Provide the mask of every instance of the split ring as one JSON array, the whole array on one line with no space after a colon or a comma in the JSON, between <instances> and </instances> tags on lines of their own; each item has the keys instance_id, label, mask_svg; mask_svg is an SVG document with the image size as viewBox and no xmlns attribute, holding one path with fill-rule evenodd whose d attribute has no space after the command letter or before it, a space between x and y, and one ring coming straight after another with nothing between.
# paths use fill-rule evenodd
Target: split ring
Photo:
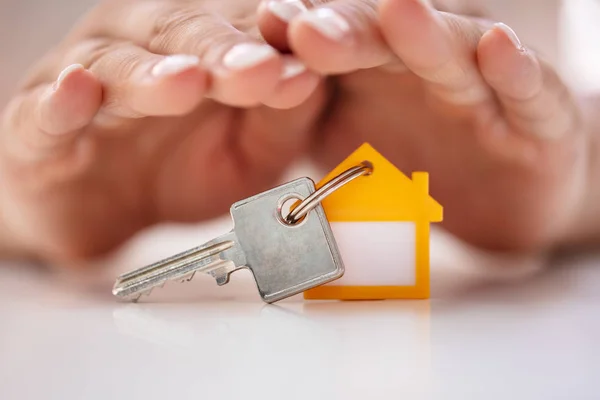
<instances>
[{"instance_id":1,"label":"split ring","mask_svg":"<svg viewBox=\"0 0 600 400\"><path fill-rule=\"evenodd\" d=\"M286 222L291 225L295 225L311 211L319 205L321 201L340 188L353 180L361 176L369 176L373 171L373 166L371 162L367 161L363 161L358 165L348 169L330 180L317 190L300 202L297 207L293 208L285 219Z\"/></svg>"}]
</instances>

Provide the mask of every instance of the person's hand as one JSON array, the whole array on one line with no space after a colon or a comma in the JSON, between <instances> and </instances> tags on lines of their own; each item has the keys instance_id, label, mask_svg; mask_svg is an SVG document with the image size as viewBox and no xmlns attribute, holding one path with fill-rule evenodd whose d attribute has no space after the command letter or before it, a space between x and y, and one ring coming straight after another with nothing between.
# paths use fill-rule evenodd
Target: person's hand
<instances>
[{"instance_id":1,"label":"person's hand","mask_svg":"<svg viewBox=\"0 0 600 400\"><path fill-rule=\"evenodd\" d=\"M114 248L141 229L161 221L196 221L226 212L231 203L275 184L278 176L296 156L306 152L309 141L308 134L325 101L319 78L291 56L283 56L258 39L255 17L258 2L250 0L156 1L132 1L116 0L103 3L83 19L67 38L35 67L3 114L0 130L0 236L10 236L15 251L57 263L100 255Z\"/></svg>"},{"instance_id":2,"label":"person's hand","mask_svg":"<svg viewBox=\"0 0 600 400\"><path fill-rule=\"evenodd\" d=\"M551 246L567 234L585 189L587 137L581 127L578 107L554 69L521 44L514 32L506 26L477 18L436 11L423 0L340 0L324 1L266 0L261 4L259 24L266 41L281 49L289 49L312 70L339 76L333 81L334 99L325 120L321 121L317 157L331 168L364 141L370 142L406 173L416 170L430 171L432 195L445 206L445 227L467 241L487 248L517 250L534 250Z\"/></svg>"}]
</instances>

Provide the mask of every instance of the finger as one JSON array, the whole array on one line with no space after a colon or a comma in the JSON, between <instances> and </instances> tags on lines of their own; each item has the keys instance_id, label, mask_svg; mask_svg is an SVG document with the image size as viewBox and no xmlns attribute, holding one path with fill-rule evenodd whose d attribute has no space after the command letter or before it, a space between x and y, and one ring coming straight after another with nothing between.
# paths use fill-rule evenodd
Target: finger
<instances>
[{"instance_id":1,"label":"finger","mask_svg":"<svg viewBox=\"0 0 600 400\"><path fill-rule=\"evenodd\" d=\"M484 31L480 25L471 20L458 16L439 12L420 0L382 0L379 9L381 28L387 42L396 54L411 71L423 79L427 89L438 99L454 105L475 105L491 101L493 93L480 74L475 58L477 44Z\"/></svg>"},{"instance_id":2,"label":"finger","mask_svg":"<svg viewBox=\"0 0 600 400\"><path fill-rule=\"evenodd\" d=\"M287 33L288 45L298 57L312 69L324 73L341 73L363 68L370 68L398 61L384 41L377 24L377 0L349 0L313 1L266 0L258 11L262 13L259 19L261 30L267 41L283 46L276 37L284 37L286 23L290 25ZM308 10L301 13L303 6L307 6Z\"/></svg>"},{"instance_id":3,"label":"finger","mask_svg":"<svg viewBox=\"0 0 600 400\"><path fill-rule=\"evenodd\" d=\"M298 15L308 10L307 6L304 4L303 0L283 0L279 1L267 0L263 0L259 5L257 12L257 24L262 36L268 44L282 52L291 52L288 37L288 26L290 21Z\"/></svg>"},{"instance_id":4,"label":"finger","mask_svg":"<svg viewBox=\"0 0 600 400\"><path fill-rule=\"evenodd\" d=\"M102 87L99 81L90 71L86 70L80 65L71 65L62 71L55 83L38 86L18 97L8 106L4 118L3 141L6 149L16 155L26 157L45 157L53 153L57 155L60 147L66 148L80 135L82 131L93 119L99 110L102 100Z\"/></svg>"},{"instance_id":5,"label":"finger","mask_svg":"<svg viewBox=\"0 0 600 400\"><path fill-rule=\"evenodd\" d=\"M249 106L256 105L269 98L279 83L283 69L282 60L279 54L274 48L239 30L222 17L192 4L150 1L144 2L126 3L127 13L120 7L100 7L102 25L99 31L131 41L153 53L160 54L196 54L212 74L209 96L225 104L236 106Z\"/></svg>"},{"instance_id":6,"label":"finger","mask_svg":"<svg viewBox=\"0 0 600 400\"><path fill-rule=\"evenodd\" d=\"M302 104L306 99L310 97L320 81L320 78L314 73L308 70L305 65L292 56L287 55L283 57L284 71L282 75L282 79L270 98L267 99L262 103L272 108L281 109L288 109Z\"/></svg>"},{"instance_id":7,"label":"finger","mask_svg":"<svg viewBox=\"0 0 600 400\"><path fill-rule=\"evenodd\" d=\"M486 81L496 92L498 98L504 109L504 116L508 122L508 126L516 131L543 138L552 138L557 139L563 137L573 129L575 113L575 103L566 87L552 69L540 63L532 52L528 50L522 45L514 31L504 24L498 24L482 36L477 53L481 71Z\"/></svg>"},{"instance_id":8,"label":"finger","mask_svg":"<svg viewBox=\"0 0 600 400\"><path fill-rule=\"evenodd\" d=\"M129 42L106 39L83 41L66 53L63 58L65 63L76 60L88 68L102 82L104 89L104 96L101 114L120 117L131 118L150 116L173 116L187 114L200 103L206 94L209 81L209 73L201 67L199 57L181 54L166 56L155 54Z\"/></svg>"}]
</instances>

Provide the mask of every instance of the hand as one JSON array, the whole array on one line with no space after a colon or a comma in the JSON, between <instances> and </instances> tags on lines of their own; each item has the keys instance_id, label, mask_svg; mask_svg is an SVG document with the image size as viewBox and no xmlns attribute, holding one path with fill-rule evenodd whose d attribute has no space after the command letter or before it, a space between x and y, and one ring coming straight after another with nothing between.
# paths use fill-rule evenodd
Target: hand
<instances>
[{"instance_id":1,"label":"hand","mask_svg":"<svg viewBox=\"0 0 600 400\"><path fill-rule=\"evenodd\" d=\"M325 120L321 122L316 157L330 168L365 140L370 142L406 173L416 170L430 171L432 195L445 206L445 227L463 239L486 248L527 251L545 249L561 241L573 222L585 190L588 137L582 129L578 106L553 68L524 46L509 27L477 18L437 11L421 0L345 0L317 1L266 0L262 3L259 24L266 41L281 49L290 48L307 66L318 72L337 75L334 85L335 96Z\"/></svg>"},{"instance_id":2,"label":"hand","mask_svg":"<svg viewBox=\"0 0 600 400\"><path fill-rule=\"evenodd\" d=\"M259 40L255 22L257 2L245 0L185 1L108 1L89 13L58 47L36 65L9 106L4 110L0 132L0 222L0 237L6 230L15 250L59 264L108 252L144 227L162 221L195 221L226 212L231 203L273 185L277 177L296 156L305 153L310 140L309 131L323 106L324 93L317 77L291 56L283 56Z\"/></svg>"}]
</instances>

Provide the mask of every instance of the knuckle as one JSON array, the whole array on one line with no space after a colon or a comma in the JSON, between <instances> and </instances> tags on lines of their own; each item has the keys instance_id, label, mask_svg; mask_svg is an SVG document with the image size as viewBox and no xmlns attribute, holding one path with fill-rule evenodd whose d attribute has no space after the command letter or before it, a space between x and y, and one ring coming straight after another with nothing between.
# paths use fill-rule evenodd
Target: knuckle
<instances>
[{"instance_id":1,"label":"knuckle","mask_svg":"<svg viewBox=\"0 0 600 400\"><path fill-rule=\"evenodd\" d=\"M470 49L476 49L481 38L485 30L481 25L474 21L463 16L444 12L440 12L444 17L443 19L450 32L452 35L460 45Z\"/></svg>"},{"instance_id":2,"label":"knuckle","mask_svg":"<svg viewBox=\"0 0 600 400\"><path fill-rule=\"evenodd\" d=\"M150 51L159 54L171 54L181 52L197 55L207 64L216 64L221 57L234 43L238 43L243 34L235 27L236 21L223 22L223 18L205 9L175 8L156 20L154 31L147 46ZM244 21L237 21L237 24L244 24Z\"/></svg>"},{"instance_id":3,"label":"knuckle","mask_svg":"<svg viewBox=\"0 0 600 400\"><path fill-rule=\"evenodd\" d=\"M199 9L188 7L177 7L171 6L164 9L161 14L157 17L147 45L150 51L158 53L172 52L181 47L188 47L192 39L197 42L206 38L212 33L210 29L211 21L215 18L214 14L203 9Z\"/></svg>"},{"instance_id":4,"label":"knuckle","mask_svg":"<svg viewBox=\"0 0 600 400\"><path fill-rule=\"evenodd\" d=\"M82 64L87 69L94 68L100 59L116 47L116 42L110 38L100 37L95 37L82 41L70 49L66 54L63 61L63 66L75 63Z\"/></svg>"},{"instance_id":5,"label":"knuckle","mask_svg":"<svg viewBox=\"0 0 600 400\"><path fill-rule=\"evenodd\" d=\"M112 76L125 77L130 76L140 60L139 54L127 47L127 43L109 38L101 37L96 38L91 38L74 47L67 56L64 65L76 63L82 64L87 69L93 72L100 80L104 80L108 75Z\"/></svg>"}]
</instances>

